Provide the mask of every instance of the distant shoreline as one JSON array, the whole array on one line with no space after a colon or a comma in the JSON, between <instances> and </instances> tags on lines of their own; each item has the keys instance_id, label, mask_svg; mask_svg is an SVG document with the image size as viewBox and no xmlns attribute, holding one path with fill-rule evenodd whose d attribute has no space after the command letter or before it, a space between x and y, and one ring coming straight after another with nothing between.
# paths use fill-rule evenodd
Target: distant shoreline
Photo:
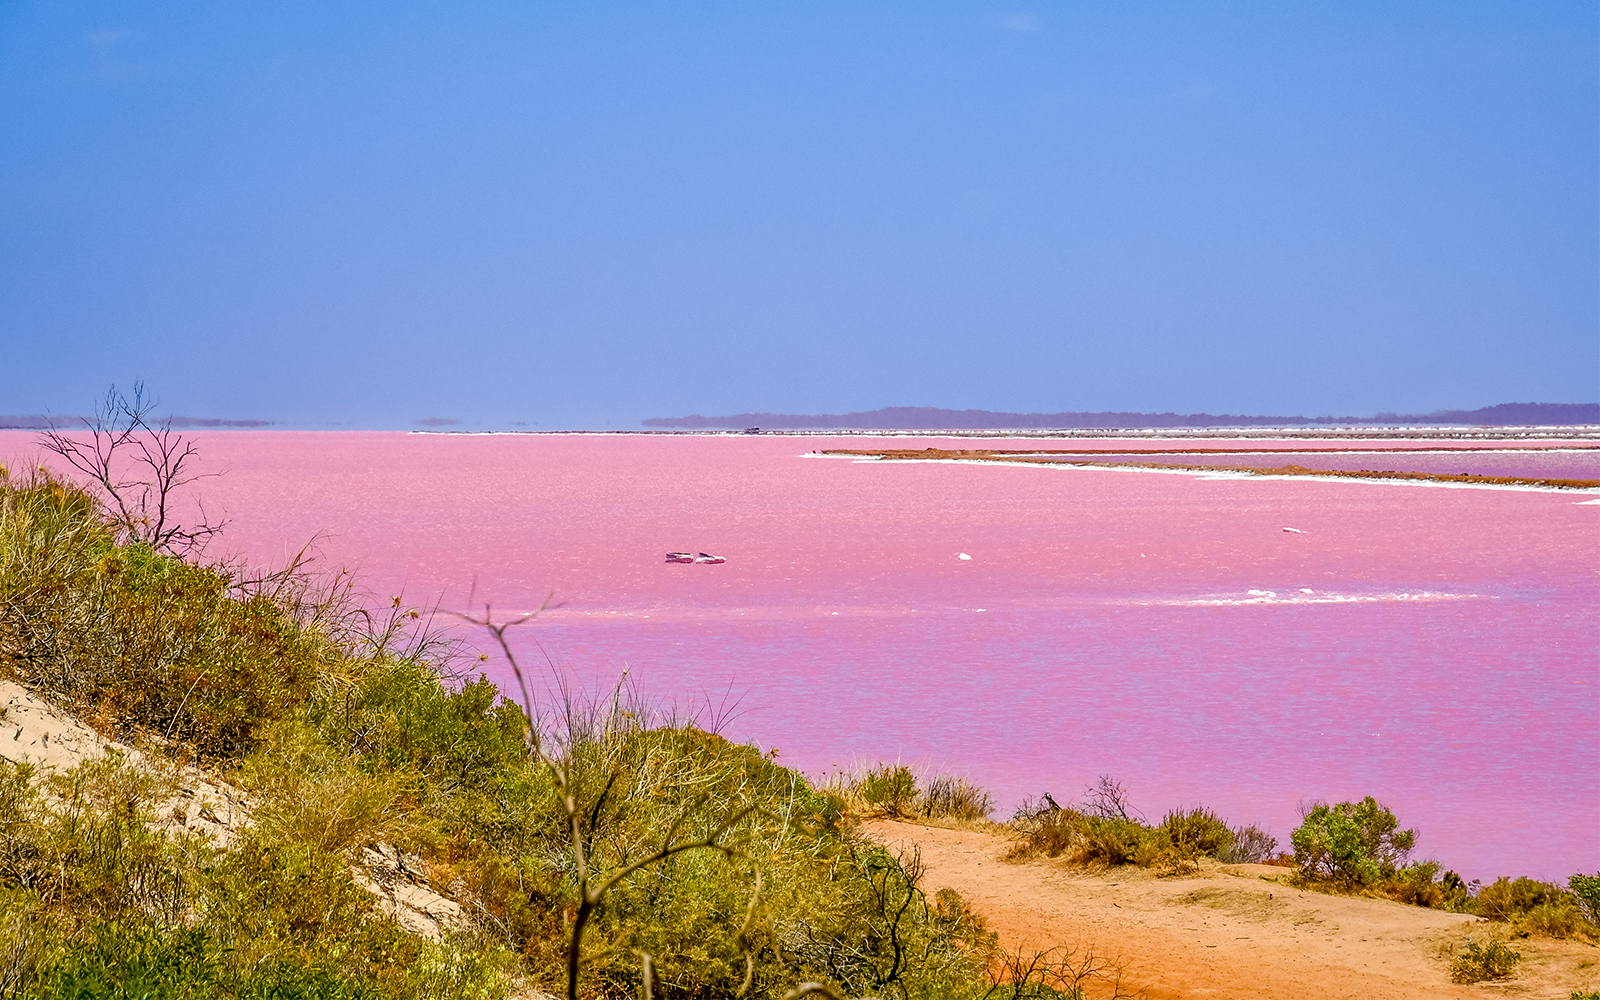
<instances>
[{"instance_id":1,"label":"distant shoreline","mask_svg":"<svg viewBox=\"0 0 1600 1000\"><path fill-rule=\"evenodd\" d=\"M1023 452L994 450L943 450L930 448L916 451L888 449L837 449L818 453L825 457L870 458L884 461L996 463L1071 468L1123 469L1166 472L1227 473L1266 477L1305 477L1350 479L1386 482L1403 481L1423 483L1507 487L1544 490L1589 491L1600 488L1600 479L1571 479L1548 477L1525 477L1380 470L1349 470L1315 469L1293 464L1281 466L1201 465L1178 462L1142 462L1123 459L1096 461L1090 451ZM1233 454L1233 449L1186 449L1150 454ZM1393 449L1399 455L1416 449ZM1307 454L1288 451L1284 454ZM1571 450L1600 450L1596 448Z\"/></svg>"}]
</instances>

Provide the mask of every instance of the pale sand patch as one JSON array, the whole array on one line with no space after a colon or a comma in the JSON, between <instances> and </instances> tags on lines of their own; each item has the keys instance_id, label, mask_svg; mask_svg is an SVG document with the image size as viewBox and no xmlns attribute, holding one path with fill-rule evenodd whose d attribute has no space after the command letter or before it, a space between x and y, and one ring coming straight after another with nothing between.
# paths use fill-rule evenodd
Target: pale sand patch
<instances>
[{"instance_id":1,"label":"pale sand patch","mask_svg":"<svg viewBox=\"0 0 1600 1000\"><path fill-rule=\"evenodd\" d=\"M1374 899L1328 895L1294 889L1279 882L1288 870L1258 865L1209 866L1195 877L1159 878L1147 870L1123 868L1090 872L1046 860L1015 864L1000 860L1010 843L998 834L874 820L862 825L863 834L899 852L919 847L926 872L923 889L954 888L982 916L1008 950L1029 952L1065 946L1088 947L1123 964L1126 982L1153 1000L1224 997L1233 1000L1357 1000L1459 998L1491 995L1566 1000L1572 991L1600 989L1600 949L1577 943L1534 938L1511 942L1524 957L1515 977L1504 984L1457 985L1449 982L1449 956L1471 936L1486 938L1495 928L1480 919Z\"/></svg>"},{"instance_id":2,"label":"pale sand patch","mask_svg":"<svg viewBox=\"0 0 1600 1000\"><path fill-rule=\"evenodd\" d=\"M243 790L193 767L177 767L126 744L104 738L80 720L45 701L14 681L0 681L0 706L6 710L0 721L0 757L35 767L39 775L66 770L110 751L121 755L123 762L168 780L174 792L151 809L164 829L200 833L225 850L251 822L251 800ZM392 847L381 843L367 846L352 871L355 881L378 898L380 911L394 918L406 931L437 940L449 932L470 926L459 903L431 889L425 864L418 857L401 855Z\"/></svg>"}]
</instances>

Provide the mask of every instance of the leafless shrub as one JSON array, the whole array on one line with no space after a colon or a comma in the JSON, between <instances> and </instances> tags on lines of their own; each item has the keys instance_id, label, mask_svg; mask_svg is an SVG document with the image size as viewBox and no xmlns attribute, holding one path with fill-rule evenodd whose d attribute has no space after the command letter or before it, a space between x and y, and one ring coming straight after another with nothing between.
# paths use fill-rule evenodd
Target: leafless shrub
<instances>
[{"instance_id":1,"label":"leafless shrub","mask_svg":"<svg viewBox=\"0 0 1600 1000\"><path fill-rule=\"evenodd\" d=\"M1089 946L1057 948L1030 954L1006 953L992 975L993 983L984 998L990 1000L1086 1000L1092 988L1095 997L1128 998L1139 996L1139 992L1130 990L1125 980L1126 965Z\"/></svg>"},{"instance_id":2,"label":"leafless shrub","mask_svg":"<svg viewBox=\"0 0 1600 1000\"><path fill-rule=\"evenodd\" d=\"M1277 839L1253 824L1234 828L1232 843L1219 855L1219 860L1233 864L1252 863L1258 864L1264 863L1273 857L1277 847Z\"/></svg>"},{"instance_id":3,"label":"leafless shrub","mask_svg":"<svg viewBox=\"0 0 1600 1000\"><path fill-rule=\"evenodd\" d=\"M55 427L42 433L43 448L61 457L70 467L87 478L125 540L149 545L152 549L184 556L198 552L226 523L209 519L197 501L198 520L188 524L177 519L174 507L178 490L202 477L190 468L198 453L193 443L174 431L170 420L154 424L151 417L158 401L147 394L143 383L136 383L131 400L112 386L97 407L86 436Z\"/></svg>"},{"instance_id":4,"label":"leafless shrub","mask_svg":"<svg viewBox=\"0 0 1600 1000\"><path fill-rule=\"evenodd\" d=\"M1128 793L1124 784L1108 775L1101 775L1096 785L1086 790L1084 802L1085 812L1092 816L1103 819L1116 819L1128 821L1141 821L1142 817L1136 811L1131 809Z\"/></svg>"}]
</instances>

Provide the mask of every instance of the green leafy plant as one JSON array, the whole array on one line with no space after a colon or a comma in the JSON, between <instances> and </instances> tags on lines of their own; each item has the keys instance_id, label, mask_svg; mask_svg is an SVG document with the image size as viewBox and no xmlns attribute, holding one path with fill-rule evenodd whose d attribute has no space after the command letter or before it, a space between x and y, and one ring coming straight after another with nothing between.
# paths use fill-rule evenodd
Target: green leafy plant
<instances>
[{"instance_id":1,"label":"green leafy plant","mask_svg":"<svg viewBox=\"0 0 1600 1000\"><path fill-rule=\"evenodd\" d=\"M1415 844L1415 830L1401 830L1393 812L1369 796L1357 803L1344 802L1333 805L1318 803L1305 812L1301 826L1290 835L1302 879L1309 881L1322 881L1354 886L1365 886L1393 874Z\"/></svg>"},{"instance_id":2,"label":"green leafy plant","mask_svg":"<svg viewBox=\"0 0 1600 1000\"><path fill-rule=\"evenodd\" d=\"M1569 878L1569 890L1582 908L1586 919L1591 923L1600 925L1600 873L1592 875L1575 874Z\"/></svg>"},{"instance_id":3,"label":"green leafy plant","mask_svg":"<svg viewBox=\"0 0 1600 1000\"><path fill-rule=\"evenodd\" d=\"M915 777L908 767L901 765L882 765L867 770L857 784L856 791L862 801L870 808L892 817L905 817L913 814L915 804L919 791Z\"/></svg>"}]
</instances>

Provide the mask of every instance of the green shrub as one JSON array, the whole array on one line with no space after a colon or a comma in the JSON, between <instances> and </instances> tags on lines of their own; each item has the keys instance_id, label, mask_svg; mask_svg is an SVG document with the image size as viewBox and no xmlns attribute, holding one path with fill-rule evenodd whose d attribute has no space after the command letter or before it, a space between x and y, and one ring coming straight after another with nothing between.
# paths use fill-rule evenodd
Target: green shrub
<instances>
[{"instance_id":1,"label":"green shrub","mask_svg":"<svg viewBox=\"0 0 1600 1000\"><path fill-rule=\"evenodd\" d=\"M150 927L106 923L95 926L86 938L67 947L22 996L28 1000L211 1000L384 1000L388 995L371 985L351 982L328 970L272 961L255 968L243 968L230 962L231 955L210 933L200 928L180 928L164 933Z\"/></svg>"},{"instance_id":2,"label":"green shrub","mask_svg":"<svg viewBox=\"0 0 1600 1000\"><path fill-rule=\"evenodd\" d=\"M1415 843L1415 831L1399 829L1394 813L1369 796L1358 803L1343 802L1336 805L1316 804L1305 814L1302 825L1293 832L1291 839L1302 877L1309 881L1322 881L1351 886L1366 886L1393 874Z\"/></svg>"},{"instance_id":3,"label":"green shrub","mask_svg":"<svg viewBox=\"0 0 1600 1000\"><path fill-rule=\"evenodd\" d=\"M1585 916L1589 922L1600 925L1600 872L1592 876L1576 874L1569 878L1569 890L1582 908Z\"/></svg>"},{"instance_id":4,"label":"green shrub","mask_svg":"<svg viewBox=\"0 0 1600 1000\"><path fill-rule=\"evenodd\" d=\"M1230 850L1234 839L1233 831L1213 812L1204 808L1196 808L1188 811L1175 811L1167 814L1156 831L1171 849L1185 856L1200 855L1217 858Z\"/></svg>"},{"instance_id":5,"label":"green shrub","mask_svg":"<svg viewBox=\"0 0 1600 1000\"><path fill-rule=\"evenodd\" d=\"M1426 860L1401 866L1372 886L1376 891L1388 897L1411 905L1462 912L1470 906L1472 902L1467 886L1454 871L1441 871L1442 867L1438 861Z\"/></svg>"},{"instance_id":6,"label":"green shrub","mask_svg":"<svg viewBox=\"0 0 1600 1000\"><path fill-rule=\"evenodd\" d=\"M1149 827L1135 820L1116 817L1088 816L1082 818L1074 858L1078 863L1114 866L1128 864L1148 864L1156 860L1162 846L1161 838Z\"/></svg>"},{"instance_id":7,"label":"green shrub","mask_svg":"<svg viewBox=\"0 0 1600 1000\"><path fill-rule=\"evenodd\" d=\"M1500 942L1492 941L1482 945L1475 942L1469 942L1465 949L1453 962L1451 968L1451 980L1456 983L1465 984L1509 978L1522 956Z\"/></svg>"},{"instance_id":8,"label":"green shrub","mask_svg":"<svg viewBox=\"0 0 1600 1000\"><path fill-rule=\"evenodd\" d=\"M1561 895L1561 891L1553 885L1524 877L1514 879L1503 877L1484 887L1477 894L1474 913L1493 921L1506 922L1528 913L1536 908L1554 901Z\"/></svg>"},{"instance_id":9,"label":"green shrub","mask_svg":"<svg viewBox=\"0 0 1600 1000\"><path fill-rule=\"evenodd\" d=\"M892 817L902 817L910 815L918 793L915 777L909 769L900 765L883 765L879 767L868 769L858 783L858 793L862 801L872 808Z\"/></svg>"}]
</instances>

